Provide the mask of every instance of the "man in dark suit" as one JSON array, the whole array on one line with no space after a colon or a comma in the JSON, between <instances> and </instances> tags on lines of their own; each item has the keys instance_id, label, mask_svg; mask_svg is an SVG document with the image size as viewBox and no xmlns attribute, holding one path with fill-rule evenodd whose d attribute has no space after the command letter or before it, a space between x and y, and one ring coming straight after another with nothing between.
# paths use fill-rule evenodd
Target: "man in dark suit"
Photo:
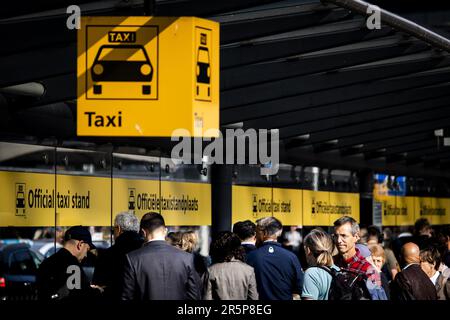
<instances>
[{"instance_id":1,"label":"man in dark suit","mask_svg":"<svg viewBox=\"0 0 450 320\"><path fill-rule=\"evenodd\" d=\"M391 298L394 300L437 300L437 293L433 284L426 274L425 274L420 266L420 250L417 244L408 241L402 248L400 259L400 262L403 268L401 272L397 274L392 284L391 293Z\"/></svg>"},{"instance_id":2,"label":"man in dark suit","mask_svg":"<svg viewBox=\"0 0 450 320\"><path fill-rule=\"evenodd\" d=\"M195 300L201 298L200 279L194 267L193 255L172 246L165 241L167 231L163 217L157 213L147 213L142 217L140 226L146 240L142 248L129 253L126 256L123 278L122 300Z\"/></svg>"},{"instance_id":3,"label":"man in dark suit","mask_svg":"<svg viewBox=\"0 0 450 320\"><path fill-rule=\"evenodd\" d=\"M244 221L242 221L236 222L233 226L233 233L234 233L239 237L241 241L241 244L244 248L247 256L251 251L252 251L257 249L255 245L256 241L256 226L252 221L248 220Z\"/></svg>"}]
</instances>

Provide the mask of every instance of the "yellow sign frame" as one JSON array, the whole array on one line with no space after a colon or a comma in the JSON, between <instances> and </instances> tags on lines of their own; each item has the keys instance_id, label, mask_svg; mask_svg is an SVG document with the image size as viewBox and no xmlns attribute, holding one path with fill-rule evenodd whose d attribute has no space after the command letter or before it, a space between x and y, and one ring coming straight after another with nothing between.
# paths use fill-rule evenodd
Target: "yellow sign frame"
<instances>
[{"instance_id":1,"label":"yellow sign frame","mask_svg":"<svg viewBox=\"0 0 450 320\"><path fill-rule=\"evenodd\" d=\"M220 68L219 63L220 45L219 24L213 21L192 17L99 17L81 17L81 27L78 31L77 86L77 134L81 136L108 136L169 137L174 134L174 130L183 129L175 134L178 136L209 137L219 137L219 100L220 96L219 77Z\"/></svg>"}]
</instances>

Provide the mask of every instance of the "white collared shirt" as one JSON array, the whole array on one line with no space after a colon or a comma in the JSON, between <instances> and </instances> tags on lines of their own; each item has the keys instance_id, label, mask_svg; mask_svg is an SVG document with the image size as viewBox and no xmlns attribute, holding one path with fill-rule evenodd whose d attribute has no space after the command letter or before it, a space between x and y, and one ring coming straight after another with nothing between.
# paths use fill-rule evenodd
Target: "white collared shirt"
<instances>
[{"instance_id":1,"label":"white collared shirt","mask_svg":"<svg viewBox=\"0 0 450 320\"><path fill-rule=\"evenodd\" d=\"M439 270L438 272L437 270L435 273L430 279L433 283L433 285L436 285L436 282L440 274Z\"/></svg>"}]
</instances>

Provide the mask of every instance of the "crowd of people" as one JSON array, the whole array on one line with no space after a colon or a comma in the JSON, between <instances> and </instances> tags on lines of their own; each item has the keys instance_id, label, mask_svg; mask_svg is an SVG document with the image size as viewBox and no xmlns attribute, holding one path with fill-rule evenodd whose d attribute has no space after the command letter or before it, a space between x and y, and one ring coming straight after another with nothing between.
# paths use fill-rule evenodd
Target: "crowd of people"
<instances>
[{"instance_id":1,"label":"crowd of people","mask_svg":"<svg viewBox=\"0 0 450 320\"><path fill-rule=\"evenodd\" d=\"M43 300L85 299L133 300L379 300L450 300L449 259L450 236L447 229L442 235L433 235L430 224L423 218L416 222L416 233L405 234L391 241L374 225L362 230L353 218L344 216L335 221L331 232L318 228L313 229L303 238L294 234L296 228L291 228L288 240L282 241L283 225L274 217L261 218L254 223L248 220L235 223L232 231L224 231L213 237L208 258L195 251L198 238L194 231L168 233L164 219L160 214L151 212L144 215L140 222L133 213L124 212L117 215L114 222L114 244L98 256L92 281L88 281L81 264L89 251L95 248L89 231L86 227L76 226L70 228L65 232L63 248L43 262L37 272L38 297ZM294 250L289 250L291 243L300 243Z\"/></svg>"}]
</instances>

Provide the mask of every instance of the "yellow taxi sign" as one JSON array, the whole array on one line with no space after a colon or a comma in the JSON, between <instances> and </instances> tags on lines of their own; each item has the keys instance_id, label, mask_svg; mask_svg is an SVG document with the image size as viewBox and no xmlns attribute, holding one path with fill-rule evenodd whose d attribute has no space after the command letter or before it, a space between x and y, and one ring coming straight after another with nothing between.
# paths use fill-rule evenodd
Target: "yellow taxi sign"
<instances>
[{"instance_id":1,"label":"yellow taxi sign","mask_svg":"<svg viewBox=\"0 0 450 320\"><path fill-rule=\"evenodd\" d=\"M170 137L176 129L183 129L196 137L217 137L219 122L219 24L212 21L191 17L82 17L78 37L77 79L77 134L83 136L151 136Z\"/></svg>"}]
</instances>

